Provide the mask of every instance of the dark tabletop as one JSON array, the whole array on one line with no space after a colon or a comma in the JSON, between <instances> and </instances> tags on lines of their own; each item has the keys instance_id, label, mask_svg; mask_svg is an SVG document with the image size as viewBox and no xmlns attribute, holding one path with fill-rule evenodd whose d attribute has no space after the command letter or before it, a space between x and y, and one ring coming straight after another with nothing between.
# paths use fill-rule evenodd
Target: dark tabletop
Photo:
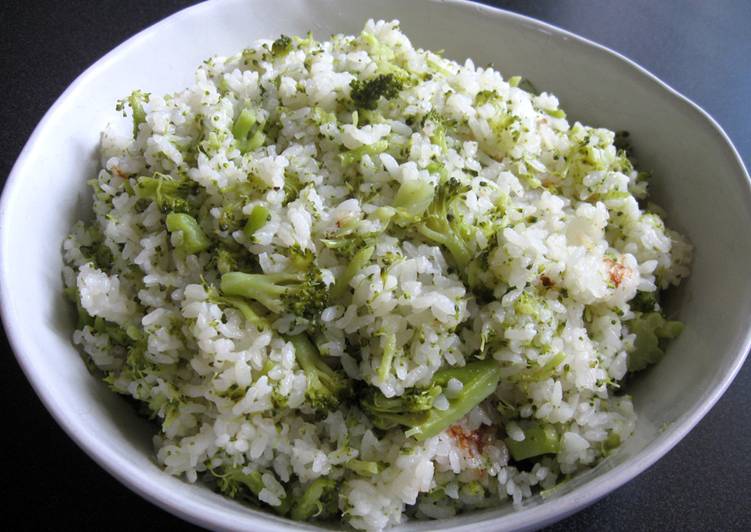
<instances>
[{"instance_id":1,"label":"dark tabletop","mask_svg":"<svg viewBox=\"0 0 751 532\"><path fill-rule=\"evenodd\" d=\"M707 110L720 123L736 145L747 167L751 166L751 107L747 99L751 94L751 1L579 1L548 0L535 2L499 1L489 3L552 23L617 50L643 66ZM642 475L589 508L553 526L549 530L751 530L751 367L747 363L724 396L707 416L675 449ZM0 522L13 523L10 529L100 530L183 529L192 528L128 491L101 469L70 441L39 402L14 360L3 336L0 393L4 404L2 516ZM35 125L58 96L87 67L126 38L194 1L183 0L13 1L0 1L0 60L3 90L0 96L0 176L6 176Z\"/></svg>"}]
</instances>

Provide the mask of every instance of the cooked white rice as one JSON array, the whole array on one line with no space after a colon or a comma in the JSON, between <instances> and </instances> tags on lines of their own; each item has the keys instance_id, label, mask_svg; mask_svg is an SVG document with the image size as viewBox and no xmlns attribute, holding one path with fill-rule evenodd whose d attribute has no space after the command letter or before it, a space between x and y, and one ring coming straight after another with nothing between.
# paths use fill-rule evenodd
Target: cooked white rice
<instances>
[{"instance_id":1,"label":"cooked white rice","mask_svg":"<svg viewBox=\"0 0 751 532\"><path fill-rule=\"evenodd\" d=\"M686 277L692 248L645 204L648 181L614 145L614 132L568 121L553 94L525 92L517 77L506 81L497 70L452 62L435 53L414 48L395 22L369 21L359 37L337 35L327 42L293 38L289 52L282 41L263 40L234 57L213 57L197 69L194 86L170 96L135 94L129 99L136 125L135 138L113 126L101 135L102 168L93 184L95 220L77 224L64 244L66 286L79 305L80 321L73 338L114 391L141 400L157 423L156 457L167 473L195 482L201 478L230 496L300 519L317 517L298 508L313 480L323 478L336 488L331 509L322 504L320 518L337 511L355 529L380 530L414 518L443 518L471 509L519 502L597 463L633 431L635 418L631 400L618 385L629 371L653 363L678 326L663 319L653 295ZM500 378L492 394L436 435L420 441L406 425L380 430L358 400L367 393L395 399L416 387L424 390L441 368L463 366L479 358L495 362ZM374 248L341 294L302 318L286 310L270 313L250 298L246 302L274 326L254 326L220 294L220 277L228 268L267 273L294 270L295 257L308 256L327 290L345 275L354 249ZM426 212L415 206L415 220L392 210L403 184L430 191L451 179L465 189L452 205L454 221L459 220L473 261L461 265L446 247L415 229ZM331 368L344 375L355 393L324 409L306 393L311 385L289 338L307 333ZM354 112L353 87L378 78L400 82L400 90ZM190 254L190 235L165 225L170 210L191 212L210 244ZM433 397L432 412L449 412L467 391L461 378L450 378ZM540 428L551 431L553 447L524 459L514 460L513 449ZM141 176L182 183L184 205L171 203L168 186L150 196L139 183ZM269 219L251 235L242 229L260 204ZM256 122L240 134L236 124L244 109L252 109ZM646 359L636 359L642 344L652 348Z\"/></svg>"}]
</instances>

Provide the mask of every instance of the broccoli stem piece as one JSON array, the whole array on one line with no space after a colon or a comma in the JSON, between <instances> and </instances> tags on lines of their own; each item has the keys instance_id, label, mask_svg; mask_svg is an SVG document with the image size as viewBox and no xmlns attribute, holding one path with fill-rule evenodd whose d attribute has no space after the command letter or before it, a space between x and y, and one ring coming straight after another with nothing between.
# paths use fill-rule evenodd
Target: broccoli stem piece
<instances>
[{"instance_id":1,"label":"broccoli stem piece","mask_svg":"<svg viewBox=\"0 0 751 532\"><path fill-rule=\"evenodd\" d=\"M340 277L336 281L330 292L330 297L335 300L342 298L348 292L349 284L356 274L368 264L375 250L374 246L369 246L362 249L355 254Z\"/></svg>"},{"instance_id":2,"label":"broccoli stem piece","mask_svg":"<svg viewBox=\"0 0 751 532\"><path fill-rule=\"evenodd\" d=\"M504 441L513 459L519 461L545 454L553 454L558 452L560 447L560 442L556 429L551 425L542 425L534 421L531 421L524 424L523 428L525 439L521 441L516 441L506 437Z\"/></svg>"},{"instance_id":3,"label":"broccoli stem piece","mask_svg":"<svg viewBox=\"0 0 751 532\"><path fill-rule=\"evenodd\" d=\"M229 272L221 276L220 288L224 295L243 297L257 301L272 312L279 314L285 312L282 296L286 295L295 287L286 283L299 283L301 275L289 273L257 274L250 274L239 272Z\"/></svg>"},{"instance_id":4,"label":"broccoli stem piece","mask_svg":"<svg viewBox=\"0 0 751 532\"><path fill-rule=\"evenodd\" d=\"M256 130L246 142L244 145L244 149L243 153L251 152L260 147L263 146L266 140L266 135L260 130Z\"/></svg>"},{"instance_id":5,"label":"broccoli stem piece","mask_svg":"<svg viewBox=\"0 0 751 532\"><path fill-rule=\"evenodd\" d=\"M394 198L394 207L407 214L412 217L420 217L432 203L435 190L433 186L430 182L419 180L402 182Z\"/></svg>"},{"instance_id":6,"label":"broccoli stem piece","mask_svg":"<svg viewBox=\"0 0 751 532\"><path fill-rule=\"evenodd\" d=\"M243 232L247 238L251 238L255 232L262 228L270 219L270 213L268 209L261 205L256 205L252 210L244 227Z\"/></svg>"},{"instance_id":7,"label":"broccoli stem piece","mask_svg":"<svg viewBox=\"0 0 751 532\"><path fill-rule=\"evenodd\" d=\"M437 219L429 219L427 222L418 226L418 232L428 239L443 246L448 250L457 266L462 269L466 267L471 260L473 256L466 243L463 239L454 233L448 221Z\"/></svg>"},{"instance_id":8,"label":"broccoli stem piece","mask_svg":"<svg viewBox=\"0 0 751 532\"><path fill-rule=\"evenodd\" d=\"M360 476L367 477L375 476L381 472L381 466L377 462L371 461L365 461L357 459L353 459L343 465L348 469Z\"/></svg>"},{"instance_id":9,"label":"broccoli stem piece","mask_svg":"<svg viewBox=\"0 0 751 532\"><path fill-rule=\"evenodd\" d=\"M300 498L292 508L291 515L292 519L299 521L305 521L315 518L319 518L323 519L335 515L338 509L338 494L336 490L336 482L328 478L318 478L310 483Z\"/></svg>"},{"instance_id":10,"label":"broccoli stem piece","mask_svg":"<svg viewBox=\"0 0 751 532\"><path fill-rule=\"evenodd\" d=\"M222 275L220 283L221 292L225 295L242 297L257 301L273 313L278 314L289 312L310 320L314 320L320 317L320 312L329 304L325 285L320 278L320 274L312 270L307 272L298 272L294 273L284 272L265 274L251 274L239 272L229 272Z\"/></svg>"},{"instance_id":11,"label":"broccoli stem piece","mask_svg":"<svg viewBox=\"0 0 751 532\"><path fill-rule=\"evenodd\" d=\"M405 425L408 429L404 435L413 437L418 441L423 441L441 432L458 421L495 391L501 376L501 367L493 360L481 360L472 362L461 368L449 368L438 371L434 376L430 388L405 394L401 397L387 398L378 392L373 392L362 400L360 404L376 426L386 430L396 425ZM459 396L449 400L449 407L445 410L439 410L433 406L436 397L451 379L457 379L464 385Z\"/></svg>"},{"instance_id":12,"label":"broccoli stem piece","mask_svg":"<svg viewBox=\"0 0 751 532\"><path fill-rule=\"evenodd\" d=\"M393 333L389 333L386 338L386 342L383 350L380 364L378 370L378 376L381 382L385 381L386 377L390 372L394 357L396 353L396 335Z\"/></svg>"},{"instance_id":13,"label":"broccoli stem piece","mask_svg":"<svg viewBox=\"0 0 751 532\"><path fill-rule=\"evenodd\" d=\"M518 383L525 383L538 382L549 378L554 372L556 367L557 367L565 360L565 353L558 353L542 366L541 366L509 376L507 381Z\"/></svg>"},{"instance_id":14,"label":"broccoli stem piece","mask_svg":"<svg viewBox=\"0 0 751 532\"><path fill-rule=\"evenodd\" d=\"M465 367L440 370L434 377L433 382L442 386L446 385L451 378L455 378L463 383L463 389L459 396L449 401L449 409L442 411L432 408L428 420L412 428L405 433L408 436L413 436L420 442L437 434L458 421L495 391L501 375L501 368L493 359L468 363Z\"/></svg>"},{"instance_id":15,"label":"broccoli stem piece","mask_svg":"<svg viewBox=\"0 0 751 532\"><path fill-rule=\"evenodd\" d=\"M250 108L244 108L233 124L231 130L236 142L238 148L242 154L252 151L263 145L266 139L265 134L259 129L255 129L251 136L251 131L257 123L257 116L254 110Z\"/></svg>"},{"instance_id":16,"label":"broccoli stem piece","mask_svg":"<svg viewBox=\"0 0 751 532\"><path fill-rule=\"evenodd\" d=\"M146 122L146 113L143 107L143 104L149 102L149 94L139 90L134 90L125 100L119 100L115 110L119 111L123 111L125 104L131 107L133 123L133 137L136 138L139 131L140 124Z\"/></svg>"},{"instance_id":17,"label":"broccoli stem piece","mask_svg":"<svg viewBox=\"0 0 751 532\"><path fill-rule=\"evenodd\" d=\"M388 143L386 139L382 139L370 145L364 145L340 154L339 157L342 166L347 167L361 160L364 155L375 155L384 152L388 149Z\"/></svg>"},{"instance_id":18,"label":"broccoli stem piece","mask_svg":"<svg viewBox=\"0 0 751 532\"><path fill-rule=\"evenodd\" d=\"M231 131L235 139L246 139L251 130L252 126L256 124L256 113L250 108L244 108L240 113L238 117L233 124Z\"/></svg>"},{"instance_id":19,"label":"broccoli stem piece","mask_svg":"<svg viewBox=\"0 0 751 532\"><path fill-rule=\"evenodd\" d=\"M170 212L166 218L166 225L169 232L173 233L177 231L182 231L182 243L178 246L188 254L197 254L207 249L211 244L210 240L203 232L195 218L187 214L183 213Z\"/></svg>"},{"instance_id":20,"label":"broccoli stem piece","mask_svg":"<svg viewBox=\"0 0 751 532\"><path fill-rule=\"evenodd\" d=\"M501 374L501 367L493 360L474 361L461 368L447 368L436 373L429 388L410 391L399 397L387 398L377 391L369 392L361 402L361 406L378 428L388 429L396 425L402 425L408 428L405 434L413 437L418 441L423 441L441 432L461 419L472 409L495 391ZM439 410L434 407L434 400L452 377L463 383L462 391L459 396L450 400L448 410Z\"/></svg>"},{"instance_id":21,"label":"broccoli stem piece","mask_svg":"<svg viewBox=\"0 0 751 532\"><path fill-rule=\"evenodd\" d=\"M217 296L212 299L214 303L227 305L231 306L238 310L243 316L246 321L260 330L264 330L271 329L271 325L267 319L257 314L252 308L249 303L240 297L222 296Z\"/></svg>"},{"instance_id":22,"label":"broccoli stem piece","mask_svg":"<svg viewBox=\"0 0 751 532\"><path fill-rule=\"evenodd\" d=\"M318 350L305 333L288 338L295 350L295 356L298 363L306 375L307 383L306 396L315 409L326 411L337 406L347 387L347 381L345 377L334 370L323 361Z\"/></svg>"}]
</instances>

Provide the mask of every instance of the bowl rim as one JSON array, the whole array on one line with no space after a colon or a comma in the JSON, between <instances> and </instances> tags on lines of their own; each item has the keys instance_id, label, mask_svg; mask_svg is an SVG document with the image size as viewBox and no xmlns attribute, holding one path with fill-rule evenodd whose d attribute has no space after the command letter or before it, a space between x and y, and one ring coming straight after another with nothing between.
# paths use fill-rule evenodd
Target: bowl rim
<instances>
[{"instance_id":1,"label":"bowl rim","mask_svg":"<svg viewBox=\"0 0 751 532\"><path fill-rule=\"evenodd\" d=\"M27 358L21 323L8 310L9 294L12 290L7 280L6 264L10 254L6 247L5 235L10 229L6 216L9 204L17 193L23 168L34 155L39 136L65 101L110 62L127 53L137 43L169 25L177 24L221 3L230 3L238 0L215 0L198 3L180 10L138 32L111 50L81 73L54 102L33 131L9 173L0 198L0 317L10 345L18 363L35 392L55 421L80 448L101 467L126 487L148 501L184 520L206 528L236 530L241 523L231 514L200 505L184 505L181 496L158 484L150 481L136 465L101 444L96 436L81 429L78 422L56 403ZM489 529L501 518L505 529L534 529L563 518L591 504L641 474L669 451L706 415L728 388L743 364L751 347L751 322L744 337L730 367L717 386L711 389L697 409L676 419L670 430L662 434L636 456L590 480L571 492L531 508L473 523L458 523L451 530ZM721 126L701 107L650 72L619 52L546 22L524 15L467 0L424 0L471 10L545 32L560 38L573 41L630 70L631 74L667 93L704 121L725 145L738 168L734 176L742 181L747 199L751 201L751 179L737 150ZM279 519L274 516L260 517L254 513L248 513L247 517L257 529L281 531L309 527L299 523Z\"/></svg>"}]
</instances>

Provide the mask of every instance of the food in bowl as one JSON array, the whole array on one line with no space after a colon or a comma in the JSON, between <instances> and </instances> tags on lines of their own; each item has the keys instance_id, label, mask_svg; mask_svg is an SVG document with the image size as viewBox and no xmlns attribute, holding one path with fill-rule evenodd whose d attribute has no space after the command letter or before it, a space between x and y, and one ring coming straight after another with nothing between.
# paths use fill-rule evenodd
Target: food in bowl
<instances>
[{"instance_id":1,"label":"food in bowl","mask_svg":"<svg viewBox=\"0 0 751 532\"><path fill-rule=\"evenodd\" d=\"M569 121L554 95L536 92L529 82L413 47L396 22L368 21L361 34L318 42L310 36L262 40L234 56L209 58L198 69L193 87L164 97L137 90L117 104L133 123L126 133L111 125L101 137L102 170L92 182L94 220L77 223L64 243L66 291L78 307L79 323L73 337L89 365L115 392L132 397L157 424L156 459L165 471L191 482L204 481L225 495L297 520L341 518L356 529L380 530L412 518L440 518L523 499L558 484L603 459L632 433L636 416L623 384L628 375L657 362L682 325L665 317L659 293L688 275L692 249L684 237L666 227L658 208L647 202L648 174L635 170L623 136Z\"/></svg>"}]
</instances>

